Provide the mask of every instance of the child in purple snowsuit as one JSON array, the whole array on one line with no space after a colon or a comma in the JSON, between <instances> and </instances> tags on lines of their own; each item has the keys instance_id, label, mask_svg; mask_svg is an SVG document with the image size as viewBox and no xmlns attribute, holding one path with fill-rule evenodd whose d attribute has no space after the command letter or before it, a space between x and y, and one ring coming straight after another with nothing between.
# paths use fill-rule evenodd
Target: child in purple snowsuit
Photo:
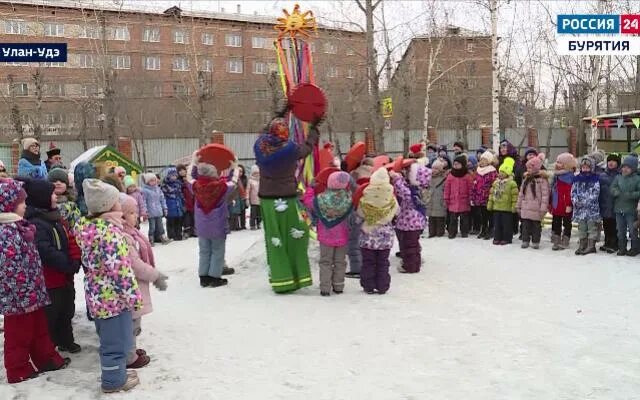
<instances>
[{"instance_id":1,"label":"child in purple snowsuit","mask_svg":"<svg viewBox=\"0 0 640 400\"><path fill-rule=\"evenodd\" d=\"M418 164L412 164L406 172L407 180L401 174L391 173L392 180L400 208L399 216L396 221L396 232L398 237L400 249L400 254L402 258L402 266L398 267L398 271L402 273L415 273L420 272L421 264L421 247L419 241L421 235L426 225L426 206L421 197L422 189L426 188L430 182L431 170Z\"/></svg>"},{"instance_id":2,"label":"child in purple snowsuit","mask_svg":"<svg viewBox=\"0 0 640 400\"><path fill-rule=\"evenodd\" d=\"M379 168L371 177L369 185L365 188L362 197L357 205L358 216L363 220L360 238L360 246L363 260L360 278L361 285L366 293L371 294L377 292L382 295L387 292L390 286L389 265L390 267L389 257L390 251L393 246L394 231L392 221L399 209L393 187L389 181L389 176L385 168Z\"/></svg>"}]
</instances>

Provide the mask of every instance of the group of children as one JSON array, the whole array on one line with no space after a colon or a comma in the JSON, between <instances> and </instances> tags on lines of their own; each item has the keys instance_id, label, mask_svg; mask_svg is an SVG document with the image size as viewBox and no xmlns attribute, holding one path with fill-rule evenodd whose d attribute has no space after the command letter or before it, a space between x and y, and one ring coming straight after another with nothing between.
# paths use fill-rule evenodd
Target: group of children
<instances>
[{"instance_id":1,"label":"group of children","mask_svg":"<svg viewBox=\"0 0 640 400\"><path fill-rule=\"evenodd\" d=\"M149 287L151 282L160 290L166 290L168 277L156 269L150 240L137 229L145 202L138 196L129 196L119 190L118 171L103 180L95 179L95 167L81 162L74 174L76 191L72 186L67 171L61 168L52 168L44 179L0 177L0 312L4 317L4 363L9 384L37 377L41 373L64 368L72 361L59 353L75 354L83 350L76 342L72 325L75 309L74 275L82 269L84 273L84 288L88 316L95 324L100 343L100 359L102 374L102 391L108 393L129 390L138 384L139 380L134 370L149 365L150 358L143 349L136 347L136 337L141 333L141 317L153 311Z\"/></svg>"}]
</instances>

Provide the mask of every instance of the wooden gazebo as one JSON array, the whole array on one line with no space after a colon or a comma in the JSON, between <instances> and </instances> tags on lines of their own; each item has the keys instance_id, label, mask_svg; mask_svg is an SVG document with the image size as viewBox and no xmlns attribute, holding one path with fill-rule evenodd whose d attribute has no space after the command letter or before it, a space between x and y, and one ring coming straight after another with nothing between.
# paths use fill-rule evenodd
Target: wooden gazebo
<instances>
[{"instance_id":1,"label":"wooden gazebo","mask_svg":"<svg viewBox=\"0 0 640 400\"><path fill-rule=\"evenodd\" d=\"M632 134L634 129L638 130L640 127L640 110L635 110L617 113L605 114L594 117L587 117L583 118L584 123L591 127L595 125L598 127L598 135L597 142L598 148L603 150L608 153L613 152L629 153L636 150L639 146L636 137ZM614 128L626 128L626 139L613 139L609 131Z\"/></svg>"}]
</instances>

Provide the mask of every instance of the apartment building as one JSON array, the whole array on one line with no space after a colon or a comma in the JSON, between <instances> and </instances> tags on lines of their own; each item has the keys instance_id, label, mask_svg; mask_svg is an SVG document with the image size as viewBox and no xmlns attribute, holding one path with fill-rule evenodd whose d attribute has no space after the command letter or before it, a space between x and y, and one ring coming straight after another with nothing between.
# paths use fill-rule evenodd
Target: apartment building
<instances>
[{"instance_id":1,"label":"apartment building","mask_svg":"<svg viewBox=\"0 0 640 400\"><path fill-rule=\"evenodd\" d=\"M0 106L0 137L13 138L21 127L28 135L36 129L53 140L57 137L103 137L109 126L115 126L116 135L155 137L198 137L203 127L231 132L257 132L269 120L277 98L282 96L274 43L276 17L229 13L185 11L176 6L161 12L115 7L78 6L75 1L18 0L0 2L0 41L7 43L68 43L68 59L66 63L0 64L0 94L4 100ZM364 102L366 85L365 42L363 33L320 27L317 36L311 41L317 84L325 90L330 104L330 123L335 131L362 130L366 123Z\"/></svg>"}]
</instances>

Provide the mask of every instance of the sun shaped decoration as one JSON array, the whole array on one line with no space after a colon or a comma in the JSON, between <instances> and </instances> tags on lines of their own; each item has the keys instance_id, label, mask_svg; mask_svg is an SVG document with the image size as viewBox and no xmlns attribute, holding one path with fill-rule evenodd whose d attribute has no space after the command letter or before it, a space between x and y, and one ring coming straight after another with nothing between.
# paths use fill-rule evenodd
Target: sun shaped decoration
<instances>
[{"instance_id":1,"label":"sun shaped decoration","mask_svg":"<svg viewBox=\"0 0 640 400\"><path fill-rule=\"evenodd\" d=\"M303 35L305 37L310 37L310 31L316 31L317 27L316 21L312 11L307 11L303 13L300 12L300 6L296 3L291 14L284 8L283 11L285 16L277 18L278 22L274 28L279 31L278 39L288 36L292 38L299 34Z\"/></svg>"}]
</instances>

